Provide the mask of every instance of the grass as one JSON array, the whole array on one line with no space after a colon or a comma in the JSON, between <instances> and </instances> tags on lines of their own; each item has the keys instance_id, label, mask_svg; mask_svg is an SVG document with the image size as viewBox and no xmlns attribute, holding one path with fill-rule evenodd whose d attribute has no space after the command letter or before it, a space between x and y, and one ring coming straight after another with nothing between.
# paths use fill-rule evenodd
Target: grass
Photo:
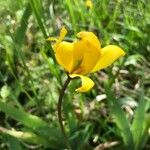
<instances>
[{"instance_id":1,"label":"grass","mask_svg":"<svg viewBox=\"0 0 150 150\"><path fill-rule=\"evenodd\" d=\"M70 83L64 101L64 120L66 129L71 145L74 150L89 150L93 149L97 150L103 146L112 150L129 149L133 150L148 149L150 140L148 132L150 125L150 92L149 88L150 80L149 57L150 51L150 43L149 39L150 29L150 3L148 0L126 1L120 0L104 1L94 0L92 9L86 8L85 1L79 0L61 0L63 1L54 0L50 1L34 0L29 1L23 0L13 2L9 0L0 1L1 8L0 13L0 83L0 149L5 150L10 149L25 150L29 149L44 150L65 149L65 143L59 128L57 113L57 100L59 95L59 91L66 77L64 70L57 63L50 43L45 40L50 36L58 36L62 25L66 26L68 30L68 34L65 40L72 41L76 38L76 33L83 30L93 31L99 38L103 47L109 44L116 44L123 48L126 52L126 56L120 59L108 68L96 73L90 75L97 85L88 93L82 94L74 92L75 88L81 83L76 80ZM111 142L116 142L116 145L111 146Z\"/></svg>"}]
</instances>

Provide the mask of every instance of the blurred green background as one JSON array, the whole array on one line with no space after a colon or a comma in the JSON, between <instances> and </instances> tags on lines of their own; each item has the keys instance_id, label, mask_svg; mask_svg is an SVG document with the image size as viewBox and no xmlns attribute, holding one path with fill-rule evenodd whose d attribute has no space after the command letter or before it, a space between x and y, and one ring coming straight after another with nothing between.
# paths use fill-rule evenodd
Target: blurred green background
<instances>
[{"instance_id":1,"label":"blurred green background","mask_svg":"<svg viewBox=\"0 0 150 150\"><path fill-rule=\"evenodd\" d=\"M0 3L0 97L0 150L29 150L27 149L46 150L65 149L64 139L59 129L57 114L57 100L59 95L59 91L66 77L64 70L59 66L55 60L53 51L49 42L45 40L50 36L57 37L63 24L68 29L68 33L65 39L72 42L76 37L76 33L84 30L94 32L99 38L103 47L109 44L116 44L123 48L126 52L125 56L106 69L90 75L97 85L89 92L82 94L74 92L75 88L80 85L80 81L74 80L69 86L64 99L64 120L67 133L73 150L102 150L107 148L116 150L129 149L129 145L131 150L150 149L150 140L148 132L150 124L150 62L150 0L92 0L93 8L88 8L84 0L22 0L16 1L8 0L0 1ZM130 134L133 134L133 142L130 143ZM104 85L106 81L110 85Z\"/></svg>"}]
</instances>

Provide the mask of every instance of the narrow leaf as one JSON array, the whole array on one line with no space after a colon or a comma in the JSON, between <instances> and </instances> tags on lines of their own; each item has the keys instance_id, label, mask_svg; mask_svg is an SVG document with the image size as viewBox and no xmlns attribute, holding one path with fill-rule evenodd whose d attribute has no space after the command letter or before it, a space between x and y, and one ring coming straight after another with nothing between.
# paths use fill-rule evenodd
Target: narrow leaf
<instances>
[{"instance_id":1,"label":"narrow leaf","mask_svg":"<svg viewBox=\"0 0 150 150\"><path fill-rule=\"evenodd\" d=\"M39 0L30 0L29 3L30 1L30 5L32 9L37 21L40 28L45 38L47 38L47 35L46 30L44 26L44 24L42 20L42 16L41 13L42 11L40 6L39 8L39 2L40 4Z\"/></svg>"},{"instance_id":2,"label":"narrow leaf","mask_svg":"<svg viewBox=\"0 0 150 150\"><path fill-rule=\"evenodd\" d=\"M9 135L14 137L20 140L22 140L29 143L34 144L42 144L46 146L47 145L48 147L48 141L45 139L31 132L27 132L17 131L13 129L14 130L5 129L7 128L0 127L0 131L1 133Z\"/></svg>"},{"instance_id":3,"label":"narrow leaf","mask_svg":"<svg viewBox=\"0 0 150 150\"><path fill-rule=\"evenodd\" d=\"M105 83L105 88L107 97L107 101L109 106L111 110L111 112L115 120L116 124L117 125L119 129L124 142L125 146L131 149L133 148L133 139L132 134L131 132L129 123L125 116L125 115L122 109L121 108L119 103L114 96L111 90L111 87L109 83Z\"/></svg>"},{"instance_id":4,"label":"narrow leaf","mask_svg":"<svg viewBox=\"0 0 150 150\"><path fill-rule=\"evenodd\" d=\"M28 24L28 21L31 15L32 11L30 4L28 3L26 7L22 17L21 20L20 25L17 30L16 32L15 39L14 39L16 43L20 45L21 46L24 40L25 35Z\"/></svg>"},{"instance_id":5,"label":"narrow leaf","mask_svg":"<svg viewBox=\"0 0 150 150\"><path fill-rule=\"evenodd\" d=\"M60 143L62 142L58 143L58 139L62 138L58 131L54 128L52 128L44 121L38 117L25 112L22 110L20 110L5 103L1 101L1 98L0 101L0 110L7 114L9 116L17 121L21 122L24 126L29 128L33 130L36 134L41 136L47 139L48 140L51 147L55 147L60 144L62 144ZM61 139L60 141L62 141Z\"/></svg>"},{"instance_id":6,"label":"narrow leaf","mask_svg":"<svg viewBox=\"0 0 150 150\"><path fill-rule=\"evenodd\" d=\"M7 142L9 146L9 150L24 150L22 146L21 147L21 143L18 141L19 140L15 138L10 136L7 136Z\"/></svg>"},{"instance_id":7,"label":"narrow leaf","mask_svg":"<svg viewBox=\"0 0 150 150\"><path fill-rule=\"evenodd\" d=\"M144 97L144 89L142 88L140 96L140 99L138 107L135 114L135 118L134 118L131 130L132 130L133 137L134 141L135 149L138 150L139 146L139 142L140 143L142 139L141 140L143 129L144 129L145 119L145 106L146 108Z\"/></svg>"}]
</instances>

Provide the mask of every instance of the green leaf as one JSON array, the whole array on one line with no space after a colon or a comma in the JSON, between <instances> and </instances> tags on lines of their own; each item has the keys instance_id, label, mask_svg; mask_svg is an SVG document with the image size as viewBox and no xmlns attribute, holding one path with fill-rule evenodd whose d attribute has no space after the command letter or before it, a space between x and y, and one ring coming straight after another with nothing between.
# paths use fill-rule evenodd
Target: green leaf
<instances>
[{"instance_id":1,"label":"green leaf","mask_svg":"<svg viewBox=\"0 0 150 150\"><path fill-rule=\"evenodd\" d=\"M140 143L142 139L142 135L144 127L145 121L145 110L146 104L144 98L144 90L142 87L140 95L140 99L138 107L135 114L135 119L134 117L133 123L131 128L133 136L135 148L135 150L139 150L139 143Z\"/></svg>"},{"instance_id":2,"label":"green leaf","mask_svg":"<svg viewBox=\"0 0 150 150\"><path fill-rule=\"evenodd\" d=\"M60 133L60 132L57 131L56 128L52 128L44 121L38 117L25 112L22 110L20 110L9 105L1 101L1 98L0 101L0 110L7 114L9 116L17 121L21 122L24 126L29 128L38 135L39 135L45 138L49 141L49 146L54 148L61 145L62 147L63 145L62 141L63 142L65 142L61 139L63 139ZM59 140L60 139L62 140Z\"/></svg>"},{"instance_id":3,"label":"green leaf","mask_svg":"<svg viewBox=\"0 0 150 150\"><path fill-rule=\"evenodd\" d=\"M42 20L43 15L42 17L42 15L43 13L41 5L41 1L39 0L29 0L30 4L31 7L35 16L39 26L45 38L49 37L47 35L47 34L44 24Z\"/></svg>"},{"instance_id":4,"label":"green leaf","mask_svg":"<svg viewBox=\"0 0 150 150\"><path fill-rule=\"evenodd\" d=\"M41 49L40 53L41 51L41 54L47 63L50 71L57 79L62 86L62 82L60 73L57 66L53 60L54 59L52 59L48 57L43 49Z\"/></svg>"},{"instance_id":5,"label":"green leaf","mask_svg":"<svg viewBox=\"0 0 150 150\"><path fill-rule=\"evenodd\" d=\"M13 129L14 130L5 129L7 128L0 127L0 131L1 133L9 135L16 138L20 140L22 140L29 143L34 144L42 144L46 146L48 146L48 141L45 139L31 132L27 132L17 131Z\"/></svg>"},{"instance_id":6,"label":"green leaf","mask_svg":"<svg viewBox=\"0 0 150 150\"><path fill-rule=\"evenodd\" d=\"M72 147L76 147L76 150L80 150L84 149L85 145L89 144L88 143L88 141L92 135L92 127L91 123L88 123L85 127L85 129L81 130L79 129L75 130L70 139L71 139ZM77 147L75 146L78 145Z\"/></svg>"},{"instance_id":7,"label":"green leaf","mask_svg":"<svg viewBox=\"0 0 150 150\"><path fill-rule=\"evenodd\" d=\"M42 1L40 0L30 0L29 2L32 9L35 17L40 28L42 32L45 39L47 39L48 36L46 28L44 22L45 18L44 20L44 14L43 16L44 12L42 8ZM45 44L46 46L50 51L50 55L54 60L54 55L53 50L51 46L51 44L47 43ZM46 40L45 41L46 43Z\"/></svg>"},{"instance_id":8,"label":"green leaf","mask_svg":"<svg viewBox=\"0 0 150 150\"><path fill-rule=\"evenodd\" d=\"M70 19L72 23L73 28L75 33L77 33L77 23L76 25L77 21L75 15L75 13L73 7L74 5L72 1L70 0L66 0L66 7L68 10L68 14L70 15Z\"/></svg>"},{"instance_id":9,"label":"green leaf","mask_svg":"<svg viewBox=\"0 0 150 150\"><path fill-rule=\"evenodd\" d=\"M15 138L10 136L7 136L7 141L9 146L9 150L23 150L23 147L22 147L20 142Z\"/></svg>"},{"instance_id":10,"label":"green leaf","mask_svg":"<svg viewBox=\"0 0 150 150\"><path fill-rule=\"evenodd\" d=\"M133 141L132 132L131 132L129 123L122 109L121 108L120 104L119 103L115 97L114 96L111 90L112 89L109 83L108 82L106 83L105 81L105 89L107 97L107 101L109 106L111 110L111 112L115 120L116 124L119 129L124 143L127 148L133 149Z\"/></svg>"},{"instance_id":11,"label":"green leaf","mask_svg":"<svg viewBox=\"0 0 150 150\"><path fill-rule=\"evenodd\" d=\"M150 126L150 114L148 114L145 116L144 127L143 132L141 137L141 141L139 141L139 145L138 148L141 149L145 146L146 141L147 142L149 135L149 131L148 133Z\"/></svg>"},{"instance_id":12,"label":"green leaf","mask_svg":"<svg viewBox=\"0 0 150 150\"><path fill-rule=\"evenodd\" d=\"M28 25L28 21L31 15L32 11L30 4L28 3L26 7L22 17L21 20L20 25L16 32L15 39L14 39L16 43L20 45L20 47L23 43L26 31Z\"/></svg>"}]
</instances>

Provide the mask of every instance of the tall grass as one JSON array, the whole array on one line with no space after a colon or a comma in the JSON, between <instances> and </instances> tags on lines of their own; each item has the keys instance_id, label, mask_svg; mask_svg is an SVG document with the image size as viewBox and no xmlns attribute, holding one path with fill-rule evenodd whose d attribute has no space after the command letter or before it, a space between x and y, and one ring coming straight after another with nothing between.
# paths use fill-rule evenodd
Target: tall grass
<instances>
[{"instance_id":1,"label":"tall grass","mask_svg":"<svg viewBox=\"0 0 150 150\"><path fill-rule=\"evenodd\" d=\"M109 143L117 141L117 145L110 149L130 149L137 150L149 148L149 136L148 132L150 125L150 119L149 115L150 105L149 77L150 69L149 61L150 43L149 39L150 29L150 3L148 0L126 1L119 0L105 1L94 0L92 9L87 8L85 1L79 0L65 0L59 1L55 0L49 1L36 0L24 1L26 0L14 1L7 0L0 2L1 7L0 14L0 105L0 149L18 149L16 150L35 149L65 149L65 142L60 131L56 114L57 100L59 95L59 91L65 79L65 73L55 60L53 51L50 43L46 41L47 37L58 35L60 29L64 24L68 29L66 40L71 41L76 37L76 33L83 30L93 31L100 39L102 47L108 44L116 44L123 48L126 52L126 56L107 69L101 71L91 76L96 83L95 89L85 94L74 93L74 90L80 83L76 80L69 85L64 102L64 122L72 149L78 150L89 149L96 149L103 146L109 147Z\"/></svg>"}]
</instances>

